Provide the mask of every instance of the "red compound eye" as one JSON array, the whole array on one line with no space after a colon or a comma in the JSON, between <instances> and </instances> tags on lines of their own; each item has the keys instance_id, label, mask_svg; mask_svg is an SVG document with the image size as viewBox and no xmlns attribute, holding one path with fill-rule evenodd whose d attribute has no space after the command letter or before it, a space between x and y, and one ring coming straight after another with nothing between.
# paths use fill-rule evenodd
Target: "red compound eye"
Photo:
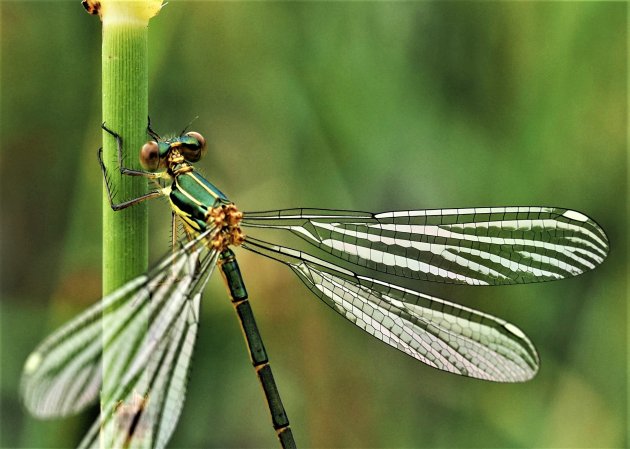
<instances>
[{"instance_id":1,"label":"red compound eye","mask_svg":"<svg viewBox=\"0 0 630 449\"><path fill-rule=\"evenodd\" d=\"M143 145L140 154L140 162L144 168L150 171L155 171L159 168L160 164L159 147L157 142L153 141L149 141Z\"/></svg>"},{"instance_id":2,"label":"red compound eye","mask_svg":"<svg viewBox=\"0 0 630 449\"><path fill-rule=\"evenodd\" d=\"M182 148L182 153L186 159L190 162L196 162L200 160L206 151L206 142L204 137L200 134L196 132L192 131L185 134L185 136L195 139L198 143L196 145L190 144L186 145L185 149Z\"/></svg>"}]
</instances>

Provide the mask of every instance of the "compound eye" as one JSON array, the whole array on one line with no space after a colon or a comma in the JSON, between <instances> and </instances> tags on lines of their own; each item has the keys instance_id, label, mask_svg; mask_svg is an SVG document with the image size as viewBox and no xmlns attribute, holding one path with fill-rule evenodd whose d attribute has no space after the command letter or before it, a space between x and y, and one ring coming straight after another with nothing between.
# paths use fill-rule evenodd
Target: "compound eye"
<instances>
[{"instance_id":1,"label":"compound eye","mask_svg":"<svg viewBox=\"0 0 630 449\"><path fill-rule=\"evenodd\" d=\"M149 141L143 145L140 154L140 162L145 169L151 171L155 171L159 168L160 164L159 147L157 142L153 141Z\"/></svg>"},{"instance_id":2,"label":"compound eye","mask_svg":"<svg viewBox=\"0 0 630 449\"><path fill-rule=\"evenodd\" d=\"M196 132L192 131L185 134L188 137L195 139L198 143L195 148L190 148L190 151L185 155L187 160L191 162L196 162L201 159L206 152L206 142L204 137L200 134Z\"/></svg>"},{"instance_id":3,"label":"compound eye","mask_svg":"<svg viewBox=\"0 0 630 449\"><path fill-rule=\"evenodd\" d=\"M186 136L193 138L198 141L198 145L200 149L204 150L206 146L206 142L204 137L200 134L196 132L192 131L186 133Z\"/></svg>"}]
</instances>

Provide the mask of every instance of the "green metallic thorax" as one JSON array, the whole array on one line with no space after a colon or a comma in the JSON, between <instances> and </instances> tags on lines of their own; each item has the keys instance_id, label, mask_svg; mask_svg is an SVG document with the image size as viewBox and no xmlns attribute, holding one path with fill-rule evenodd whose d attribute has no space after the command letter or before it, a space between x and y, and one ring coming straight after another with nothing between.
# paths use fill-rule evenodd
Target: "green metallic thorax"
<instances>
[{"instance_id":1,"label":"green metallic thorax","mask_svg":"<svg viewBox=\"0 0 630 449\"><path fill-rule=\"evenodd\" d=\"M226 196L215 186L193 169L179 173L182 167L192 167L191 165L184 162L173 168L173 180L168 197L174 212L189 226L196 232L201 232L205 230L207 226L206 222L208 210L221 204L225 204L230 203Z\"/></svg>"}]
</instances>

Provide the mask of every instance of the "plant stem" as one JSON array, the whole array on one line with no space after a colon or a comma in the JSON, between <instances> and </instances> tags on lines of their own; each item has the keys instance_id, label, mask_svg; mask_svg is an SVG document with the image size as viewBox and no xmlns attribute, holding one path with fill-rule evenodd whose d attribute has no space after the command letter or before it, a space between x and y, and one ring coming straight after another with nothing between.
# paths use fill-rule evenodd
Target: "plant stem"
<instances>
[{"instance_id":1,"label":"plant stem","mask_svg":"<svg viewBox=\"0 0 630 449\"><path fill-rule=\"evenodd\" d=\"M145 24L116 22L111 24L104 23L102 55L103 109L103 119L107 126L123 137L123 165L129 168L139 168L137 153L145 141L148 112L148 61L147 48L148 30ZM117 212L111 209L107 196L104 191L103 212L103 291L105 295L146 270L148 258L148 220L146 204L142 203ZM147 192L147 180L140 177L122 176L117 168L117 146L114 138L103 130L103 157L108 169L112 189L116 194L117 201L135 198Z\"/></svg>"},{"instance_id":2,"label":"plant stem","mask_svg":"<svg viewBox=\"0 0 630 449\"><path fill-rule=\"evenodd\" d=\"M123 165L129 168L138 168L137 153L146 139L146 131L148 111L148 56L147 51L148 27L140 22L103 22L102 63L102 106L103 120L108 128L123 136ZM146 204L142 203L116 212L112 210L105 191L103 205L103 293L106 295L146 270L148 265L148 217ZM146 179L141 177L122 176L118 168L116 140L103 130L103 159L107 165L112 191L116 193L116 202L138 197L147 191ZM103 381L101 393L101 405L111 404L123 399L116 391L120 380L117 375L110 374L119 355L110 351L107 345L113 325L104 318L103 323ZM103 428L101 440L107 442L115 438L115 428Z\"/></svg>"},{"instance_id":3,"label":"plant stem","mask_svg":"<svg viewBox=\"0 0 630 449\"><path fill-rule=\"evenodd\" d=\"M94 1L84 0L83 5L91 14L99 14L103 23L102 64L102 108L103 120L107 127L121 136L123 140L122 165L129 168L139 168L137 153L146 139L148 108L148 20L159 10L161 1L150 0L131 2L107 0ZM103 292L106 296L128 281L146 271L148 264L148 217L146 204L142 203L116 212L111 209L106 190L104 190L103 213ZM115 327L104 310L102 326L103 334L101 408L103 413L112 413L111 405L139 393L116 391L120 381L120 366L117 359L120 355L111 351L108 345ZM146 178L120 175L117 144L113 136L103 130L103 158L107 171L111 189L116 195L114 201L118 202L140 197L147 189ZM102 447L113 446L116 436L116 418L110 421L112 425L102 426L100 440ZM144 394L139 383L140 394Z\"/></svg>"}]
</instances>

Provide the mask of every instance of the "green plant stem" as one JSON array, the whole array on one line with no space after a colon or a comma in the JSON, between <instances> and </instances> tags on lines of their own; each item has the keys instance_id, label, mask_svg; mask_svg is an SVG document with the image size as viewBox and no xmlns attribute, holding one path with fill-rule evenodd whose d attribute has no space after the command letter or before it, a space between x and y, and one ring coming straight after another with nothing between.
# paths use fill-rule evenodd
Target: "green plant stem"
<instances>
[{"instance_id":1,"label":"green plant stem","mask_svg":"<svg viewBox=\"0 0 630 449\"><path fill-rule=\"evenodd\" d=\"M103 24L102 64L103 120L108 128L123 136L123 165L129 168L138 168L138 151L146 140L146 133L148 110L148 57L147 50L148 30L146 22L121 20ZM146 204L142 203L117 212L112 211L105 191L103 205L103 294L108 294L128 281L146 271L148 263L148 218ZM103 158L108 170L111 186L118 202L138 197L147 191L147 180L141 177L122 176L118 169L116 140L104 130L103 135ZM101 395L101 404L111 404L124 398L112 397L120 379L108 374L120 355L108 351L107 343L112 324L103 320L103 385Z\"/></svg>"},{"instance_id":2,"label":"green plant stem","mask_svg":"<svg viewBox=\"0 0 630 449\"><path fill-rule=\"evenodd\" d=\"M138 162L138 152L146 140L146 132L148 112L148 68L147 43L148 27L135 24L113 24L104 27L103 34L102 70L103 82L103 119L107 126L123 137L124 158L123 165L129 168L140 168ZM109 293L135 276L146 270L148 258L148 220L146 204L142 203L117 212L111 209L105 192L104 194L103 213L103 293ZM112 188L118 201L134 198L146 193L147 183L145 178L139 177L121 176L117 168L117 150L115 138L103 131L104 146L103 155L108 168Z\"/></svg>"}]
</instances>

